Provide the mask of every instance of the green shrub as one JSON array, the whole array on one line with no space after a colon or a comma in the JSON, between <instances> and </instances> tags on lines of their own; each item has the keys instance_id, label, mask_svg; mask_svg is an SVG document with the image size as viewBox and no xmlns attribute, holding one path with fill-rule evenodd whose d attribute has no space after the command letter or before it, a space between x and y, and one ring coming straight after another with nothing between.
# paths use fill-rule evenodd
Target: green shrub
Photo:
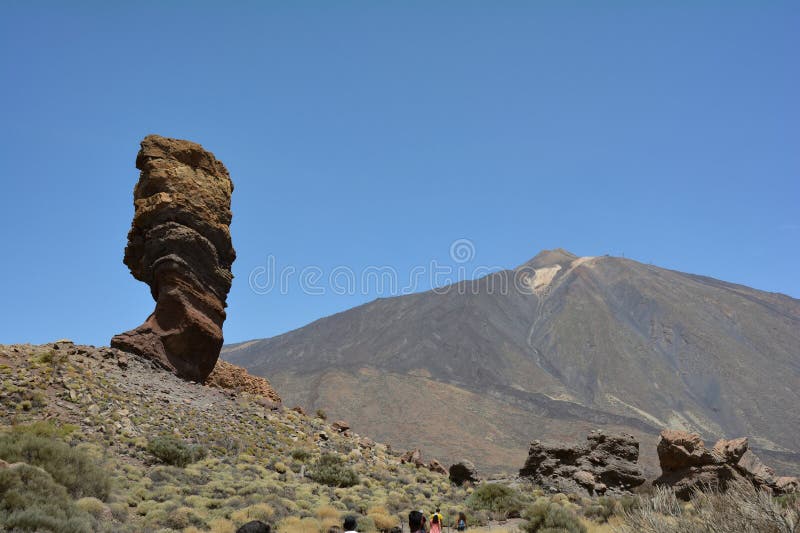
<instances>
[{"instance_id":1,"label":"green shrub","mask_svg":"<svg viewBox=\"0 0 800 533\"><path fill-rule=\"evenodd\" d=\"M0 434L0 458L10 463L21 462L40 467L49 473L57 483L64 486L73 497L93 496L103 500L107 499L111 488L111 482L106 470L85 452L71 447L67 444L54 438L57 429L40 424L30 426L15 426L10 433Z\"/></svg>"},{"instance_id":2,"label":"green shrub","mask_svg":"<svg viewBox=\"0 0 800 533\"><path fill-rule=\"evenodd\" d=\"M588 518L600 523L606 523L610 517L614 515L615 509L615 501L608 497L604 496L599 498L594 502L585 508L583 514Z\"/></svg>"},{"instance_id":3,"label":"green shrub","mask_svg":"<svg viewBox=\"0 0 800 533\"><path fill-rule=\"evenodd\" d=\"M318 409L316 412L316 417L320 419L325 420L327 419L327 415L325 411L321 409Z\"/></svg>"},{"instance_id":4,"label":"green shrub","mask_svg":"<svg viewBox=\"0 0 800 533\"><path fill-rule=\"evenodd\" d=\"M586 533L586 528L581 523L578 517L568 509L556 503L551 502L545 498L541 498L525 510L522 517L526 520L520 526L525 533Z\"/></svg>"},{"instance_id":5,"label":"green shrub","mask_svg":"<svg viewBox=\"0 0 800 533\"><path fill-rule=\"evenodd\" d=\"M342 458L333 454L323 454L315 464L310 469L308 474L311 479L319 483L334 487L350 487L359 484L359 477L356 472L346 466Z\"/></svg>"},{"instance_id":6,"label":"green shrub","mask_svg":"<svg viewBox=\"0 0 800 533\"><path fill-rule=\"evenodd\" d=\"M188 528L189 526L204 527L206 522L192 509L187 507L179 507L166 514L168 515L159 522L172 529L181 530Z\"/></svg>"},{"instance_id":7,"label":"green shrub","mask_svg":"<svg viewBox=\"0 0 800 533\"><path fill-rule=\"evenodd\" d=\"M485 483L476 488L467 500L467 505L474 510L483 510L488 511L494 514L500 519L508 517L512 515L519 515L522 507L522 501L521 496L517 490L507 486L495 483Z\"/></svg>"},{"instance_id":8,"label":"green shrub","mask_svg":"<svg viewBox=\"0 0 800 533\"><path fill-rule=\"evenodd\" d=\"M357 526L356 530L361 533L374 533L377 529L373 518L369 516L359 516L357 519Z\"/></svg>"},{"instance_id":9,"label":"green shrub","mask_svg":"<svg viewBox=\"0 0 800 533\"><path fill-rule=\"evenodd\" d=\"M117 502L109 504L109 508L111 512L113 518L118 521L123 523L127 521L129 514L129 507L127 504L120 502Z\"/></svg>"},{"instance_id":10,"label":"green shrub","mask_svg":"<svg viewBox=\"0 0 800 533\"><path fill-rule=\"evenodd\" d=\"M795 492L775 497L775 501L781 509L800 509L800 493Z\"/></svg>"},{"instance_id":11,"label":"green shrub","mask_svg":"<svg viewBox=\"0 0 800 533\"><path fill-rule=\"evenodd\" d=\"M623 495L619 500L619 505L623 515L629 513L640 507L640 498L636 496L628 495Z\"/></svg>"},{"instance_id":12,"label":"green shrub","mask_svg":"<svg viewBox=\"0 0 800 533\"><path fill-rule=\"evenodd\" d=\"M70 533L82 533L93 529L93 521L89 514L81 510L70 497L65 487L57 483L50 474L39 468L28 465L21 465L13 468L0 469L0 529L7 531L15 530L28 531L48 531Z\"/></svg>"},{"instance_id":13,"label":"green shrub","mask_svg":"<svg viewBox=\"0 0 800 533\"><path fill-rule=\"evenodd\" d=\"M90 514L99 520L103 516L107 509L104 503L95 497L85 497L77 500L76 505L82 510Z\"/></svg>"},{"instance_id":14,"label":"green shrub","mask_svg":"<svg viewBox=\"0 0 800 533\"><path fill-rule=\"evenodd\" d=\"M483 527L489 524L489 516L487 512L482 510L467 513L467 526L471 528L476 527Z\"/></svg>"},{"instance_id":15,"label":"green shrub","mask_svg":"<svg viewBox=\"0 0 800 533\"><path fill-rule=\"evenodd\" d=\"M290 453L292 458L297 461L304 462L311 458L311 454L308 450L300 448L294 448Z\"/></svg>"},{"instance_id":16,"label":"green shrub","mask_svg":"<svg viewBox=\"0 0 800 533\"><path fill-rule=\"evenodd\" d=\"M151 439L147 445L147 451L163 463L180 467L184 467L189 464L205 458L207 452L202 446L196 445L189 445L181 440L171 436L162 436Z\"/></svg>"}]
</instances>

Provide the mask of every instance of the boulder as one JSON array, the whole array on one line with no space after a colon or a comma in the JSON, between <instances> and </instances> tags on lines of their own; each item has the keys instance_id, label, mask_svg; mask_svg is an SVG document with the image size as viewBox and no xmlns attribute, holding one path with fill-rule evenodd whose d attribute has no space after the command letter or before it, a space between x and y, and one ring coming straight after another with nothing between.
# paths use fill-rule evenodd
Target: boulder
<instances>
[{"instance_id":1,"label":"boulder","mask_svg":"<svg viewBox=\"0 0 800 533\"><path fill-rule=\"evenodd\" d=\"M587 436L587 442L582 444L546 443L535 441L531 443L527 460L519 475L544 487L563 492L573 492L583 494L625 493L631 489L644 483L645 479L637 463L639 454L639 444L631 434L612 434L599 431L594 431Z\"/></svg>"},{"instance_id":2,"label":"boulder","mask_svg":"<svg viewBox=\"0 0 800 533\"><path fill-rule=\"evenodd\" d=\"M713 461L711 454L705 447L703 441L699 435L677 430L663 430L657 445L657 451L662 471L674 471L693 466L707 464Z\"/></svg>"},{"instance_id":3,"label":"boulder","mask_svg":"<svg viewBox=\"0 0 800 533\"><path fill-rule=\"evenodd\" d=\"M428 464L428 469L432 472L444 475L448 475L449 473L442 463L435 459L432 459Z\"/></svg>"},{"instance_id":4,"label":"boulder","mask_svg":"<svg viewBox=\"0 0 800 533\"><path fill-rule=\"evenodd\" d=\"M766 465L750 450L746 449L739 460L735 462L738 470L744 475L752 480L758 485L774 486L776 481L775 471L770 467Z\"/></svg>"},{"instance_id":5,"label":"boulder","mask_svg":"<svg viewBox=\"0 0 800 533\"><path fill-rule=\"evenodd\" d=\"M226 300L232 281L231 266L235 258L229 228L232 216L230 208L233 185L226 167L199 144L150 134L142 142L136 161L140 176L134 190L135 211L123 260L136 279L148 284L156 304L153 312L140 327L112 337L111 347L152 359L185 379L202 383L209 375L217 362L223 341L222 326L225 319Z\"/></svg>"},{"instance_id":6,"label":"boulder","mask_svg":"<svg viewBox=\"0 0 800 533\"><path fill-rule=\"evenodd\" d=\"M774 470L766 465L750 450L748 441L745 437L729 440L719 439L710 451L705 446L703 441L698 434L675 430L663 430L660 435L657 450L663 474L654 481L654 485L670 486L678 497L686 500L690 499L694 491L710 487L722 491L726 490L730 483L737 480L748 480L757 487L775 494L782 494L796 491L799 485L797 478L786 477L776 478Z\"/></svg>"},{"instance_id":7,"label":"boulder","mask_svg":"<svg viewBox=\"0 0 800 533\"><path fill-rule=\"evenodd\" d=\"M342 420L338 420L331 424L331 428L335 431L339 433L344 433L350 430L350 426L347 422Z\"/></svg>"},{"instance_id":8,"label":"boulder","mask_svg":"<svg viewBox=\"0 0 800 533\"><path fill-rule=\"evenodd\" d=\"M728 440L720 439L714 446L711 453L719 460L726 463L737 463L748 450L748 439L745 437Z\"/></svg>"},{"instance_id":9,"label":"boulder","mask_svg":"<svg viewBox=\"0 0 800 533\"><path fill-rule=\"evenodd\" d=\"M467 460L462 460L450 466L448 472L451 482L459 486L466 484L475 484L481 479L473 463Z\"/></svg>"},{"instance_id":10,"label":"boulder","mask_svg":"<svg viewBox=\"0 0 800 533\"><path fill-rule=\"evenodd\" d=\"M53 348L57 350L74 348L75 346L73 341L69 339L61 339L53 342Z\"/></svg>"},{"instance_id":11,"label":"boulder","mask_svg":"<svg viewBox=\"0 0 800 533\"><path fill-rule=\"evenodd\" d=\"M252 395L261 397L275 403L281 403L281 398L266 379L261 377L251 375L245 369L222 360L219 360L211 373L205 381L205 385L213 387L247 393Z\"/></svg>"},{"instance_id":12,"label":"boulder","mask_svg":"<svg viewBox=\"0 0 800 533\"><path fill-rule=\"evenodd\" d=\"M400 461L403 464L412 464L417 467L421 467L426 466L422 459L422 455L421 450L417 448L418 449L410 450L408 451L401 456Z\"/></svg>"},{"instance_id":13,"label":"boulder","mask_svg":"<svg viewBox=\"0 0 800 533\"><path fill-rule=\"evenodd\" d=\"M800 480L796 477L782 476L776 478L775 483L778 492L783 494L796 493L800 492Z\"/></svg>"}]
</instances>

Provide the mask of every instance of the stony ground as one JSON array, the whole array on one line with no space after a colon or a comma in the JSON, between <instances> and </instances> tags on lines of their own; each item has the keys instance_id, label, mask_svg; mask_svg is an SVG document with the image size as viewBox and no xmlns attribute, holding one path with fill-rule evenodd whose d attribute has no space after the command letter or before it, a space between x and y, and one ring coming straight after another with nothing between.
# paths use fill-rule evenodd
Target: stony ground
<instances>
[{"instance_id":1,"label":"stony ground","mask_svg":"<svg viewBox=\"0 0 800 533\"><path fill-rule=\"evenodd\" d=\"M401 523L411 509L432 510L437 504L451 521L463 509L475 533L515 533L519 527L529 533L538 531L605 532L625 525L619 515L643 505L637 497L591 499L572 494L546 494L539 488L512 479L488 481L473 487L456 487L446 476L400 462L401 453L323 419L286 409L271 398L185 382L145 360L112 349L81 346L62 341L41 346L0 344L0 531L52 531L60 533L109 532L199 532L232 533L242 524L256 518L273 524L278 533L326 533L347 514L357 515L360 533L384 532ZM696 521L702 518L689 502L680 520ZM668 524L650 510L641 520ZM771 507L760 514L774 518L778 511ZM734 502L725 513L747 507ZM530 520L504 520L522 514ZM795 498L780 505L799 506Z\"/></svg>"},{"instance_id":2,"label":"stony ground","mask_svg":"<svg viewBox=\"0 0 800 533\"><path fill-rule=\"evenodd\" d=\"M118 504L120 518L108 530L119 530L121 522L132 531L183 530L194 527L200 530L227 531L252 514L278 521L291 517L320 523L339 521L341 513L350 512L399 523L401 515L414 508L429 508L433 501L455 506L467 498L466 490L453 486L445 476L399 463L399 455L386 446L347 431L342 434L323 418L296 413L268 399L233 390L225 390L183 381L150 362L114 349L75 345L68 341L42 345L0 345L0 398L2 405L0 420L6 429L44 420L64 428L68 444L85 448L105 464L116 487L108 503ZM207 457L183 469L160 464L148 449L148 443L161 435L204 448ZM332 454L343 459L344 467L357 475L361 481L354 487L335 487L309 480L309 472L322 454ZM265 503L266 509L249 509ZM174 520L177 510L183 518Z\"/></svg>"}]
</instances>

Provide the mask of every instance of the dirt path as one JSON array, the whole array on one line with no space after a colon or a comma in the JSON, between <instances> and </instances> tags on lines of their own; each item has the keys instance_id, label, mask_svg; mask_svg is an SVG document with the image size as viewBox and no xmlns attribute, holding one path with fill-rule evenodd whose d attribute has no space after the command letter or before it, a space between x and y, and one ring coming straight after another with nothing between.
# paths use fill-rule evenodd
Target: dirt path
<instances>
[{"instance_id":1,"label":"dirt path","mask_svg":"<svg viewBox=\"0 0 800 533\"><path fill-rule=\"evenodd\" d=\"M517 530L519 525L524 521L518 517L500 522L491 520L487 526L469 528L467 532L474 532L487 533L494 530L502 529L511 532Z\"/></svg>"}]
</instances>

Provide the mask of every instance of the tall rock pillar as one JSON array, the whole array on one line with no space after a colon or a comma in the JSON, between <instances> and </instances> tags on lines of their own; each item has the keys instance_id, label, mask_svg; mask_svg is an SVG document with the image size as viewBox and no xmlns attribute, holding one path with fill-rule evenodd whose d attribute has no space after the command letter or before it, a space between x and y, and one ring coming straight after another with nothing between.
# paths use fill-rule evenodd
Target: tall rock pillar
<instances>
[{"instance_id":1,"label":"tall rock pillar","mask_svg":"<svg viewBox=\"0 0 800 533\"><path fill-rule=\"evenodd\" d=\"M134 189L135 212L123 260L136 279L148 284L156 304L154 311L141 326L111 338L111 346L154 359L183 378L201 382L211 373L217 361L223 343L222 326L225 319L226 300L232 281L231 266L236 257L230 236L232 182L225 166L199 144L150 134L142 141L135 165L142 172Z\"/></svg>"}]
</instances>

